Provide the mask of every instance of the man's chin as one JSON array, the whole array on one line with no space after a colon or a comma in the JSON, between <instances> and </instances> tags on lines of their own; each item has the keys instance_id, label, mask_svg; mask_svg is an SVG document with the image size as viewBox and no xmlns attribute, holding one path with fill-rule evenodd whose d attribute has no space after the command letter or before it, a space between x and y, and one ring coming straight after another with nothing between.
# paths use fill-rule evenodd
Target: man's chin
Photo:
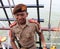
<instances>
[{"instance_id":1,"label":"man's chin","mask_svg":"<svg viewBox=\"0 0 60 49\"><path fill-rule=\"evenodd\" d=\"M17 23L22 25L26 23L25 21L20 21Z\"/></svg>"}]
</instances>

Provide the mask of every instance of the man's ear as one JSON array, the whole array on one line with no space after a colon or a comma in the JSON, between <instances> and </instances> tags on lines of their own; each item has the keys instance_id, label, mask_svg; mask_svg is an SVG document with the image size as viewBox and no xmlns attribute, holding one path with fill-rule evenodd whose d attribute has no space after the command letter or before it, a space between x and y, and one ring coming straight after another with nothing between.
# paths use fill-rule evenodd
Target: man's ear
<instances>
[{"instance_id":1,"label":"man's ear","mask_svg":"<svg viewBox=\"0 0 60 49\"><path fill-rule=\"evenodd\" d=\"M28 17L28 12L26 12L26 17Z\"/></svg>"}]
</instances>

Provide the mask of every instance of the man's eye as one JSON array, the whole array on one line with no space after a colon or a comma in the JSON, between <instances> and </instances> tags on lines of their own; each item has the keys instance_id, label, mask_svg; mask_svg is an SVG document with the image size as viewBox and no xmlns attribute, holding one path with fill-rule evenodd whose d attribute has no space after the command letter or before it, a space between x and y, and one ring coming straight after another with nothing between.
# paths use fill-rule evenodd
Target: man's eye
<instances>
[{"instance_id":1,"label":"man's eye","mask_svg":"<svg viewBox=\"0 0 60 49\"><path fill-rule=\"evenodd\" d=\"M24 14L16 14L16 16L24 16Z\"/></svg>"},{"instance_id":2,"label":"man's eye","mask_svg":"<svg viewBox=\"0 0 60 49\"><path fill-rule=\"evenodd\" d=\"M22 16L24 16L24 14L19 14Z\"/></svg>"},{"instance_id":3,"label":"man's eye","mask_svg":"<svg viewBox=\"0 0 60 49\"><path fill-rule=\"evenodd\" d=\"M19 16L19 14L16 14L16 16Z\"/></svg>"}]
</instances>

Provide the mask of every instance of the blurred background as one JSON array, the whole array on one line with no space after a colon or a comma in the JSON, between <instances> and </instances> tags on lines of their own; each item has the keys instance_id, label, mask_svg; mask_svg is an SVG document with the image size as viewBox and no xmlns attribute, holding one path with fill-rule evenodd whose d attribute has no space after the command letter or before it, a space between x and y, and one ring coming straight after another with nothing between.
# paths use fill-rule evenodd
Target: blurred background
<instances>
[{"instance_id":1,"label":"blurred background","mask_svg":"<svg viewBox=\"0 0 60 49\"><path fill-rule=\"evenodd\" d=\"M41 21L40 26L44 28L45 27L49 28L50 25L50 28L57 27L55 28L60 28L60 5L59 7L60 3L60 0L52 0L52 1L51 3L51 0L37 0L39 1L39 5L41 6L45 6L44 7L40 7L39 9L40 19L44 19L44 22L42 22ZM50 47L52 45L56 45L57 49L59 49L60 47L59 48L60 44L60 31L43 31L44 36L46 41L47 46ZM4 5L5 6L9 6L9 2L11 6L14 6L21 3L26 4L28 6L36 5L36 0L2 0ZM28 15L27 19L31 19L32 18L37 19L37 8L35 8L31 7L33 8L28 8L28 10L27 10L29 15ZM9 30L0 30L0 36L7 36L7 41L4 42L4 44L8 45L8 49L9 48L10 44L11 46L9 37L8 33L9 35ZM12 12L13 8L9 7L11 8L5 8L9 18L13 18ZM0 28L5 27L7 27L8 29L9 25L7 21L1 21L0 19ZM1 19L6 18L6 16L2 8L1 9L2 6L0 2L0 17ZM49 16L50 8L50 2L51 4L52 2L51 8L51 13ZM36 38L38 42L38 40L39 38L37 34ZM36 44L38 48L38 46L40 45ZM50 19L49 21L49 17L50 15ZM13 22L12 20L11 22ZM50 22L50 23L49 24L49 22Z\"/></svg>"}]
</instances>

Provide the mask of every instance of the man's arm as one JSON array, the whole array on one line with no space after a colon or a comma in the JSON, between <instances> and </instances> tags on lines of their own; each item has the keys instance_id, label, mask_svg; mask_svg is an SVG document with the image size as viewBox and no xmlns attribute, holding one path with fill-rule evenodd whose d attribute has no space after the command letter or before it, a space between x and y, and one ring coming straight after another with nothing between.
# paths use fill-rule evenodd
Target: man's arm
<instances>
[{"instance_id":1,"label":"man's arm","mask_svg":"<svg viewBox=\"0 0 60 49\"><path fill-rule=\"evenodd\" d=\"M12 46L13 49L18 49L15 43L15 41L13 33L10 31L9 34L10 38L10 42Z\"/></svg>"},{"instance_id":2,"label":"man's arm","mask_svg":"<svg viewBox=\"0 0 60 49\"><path fill-rule=\"evenodd\" d=\"M47 48L47 47L44 36L42 30L39 35L39 36L41 39L42 45L43 43L43 48Z\"/></svg>"},{"instance_id":3,"label":"man's arm","mask_svg":"<svg viewBox=\"0 0 60 49\"><path fill-rule=\"evenodd\" d=\"M18 49L15 42L14 33L10 30L9 34L10 38L10 42L12 46L13 49ZM16 22L14 22L10 25L10 29L11 28L16 25Z\"/></svg>"},{"instance_id":4,"label":"man's arm","mask_svg":"<svg viewBox=\"0 0 60 49\"><path fill-rule=\"evenodd\" d=\"M38 32L40 39L41 37L41 41L43 45L43 49L47 49L46 43L44 37L43 33L41 31L40 24L36 21L38 20L30 19L29 22L37 24L36 29L37 27L37 34ZM39 30L40 30L40 31L39 32Z\"/></svg>"}]
</instances>

